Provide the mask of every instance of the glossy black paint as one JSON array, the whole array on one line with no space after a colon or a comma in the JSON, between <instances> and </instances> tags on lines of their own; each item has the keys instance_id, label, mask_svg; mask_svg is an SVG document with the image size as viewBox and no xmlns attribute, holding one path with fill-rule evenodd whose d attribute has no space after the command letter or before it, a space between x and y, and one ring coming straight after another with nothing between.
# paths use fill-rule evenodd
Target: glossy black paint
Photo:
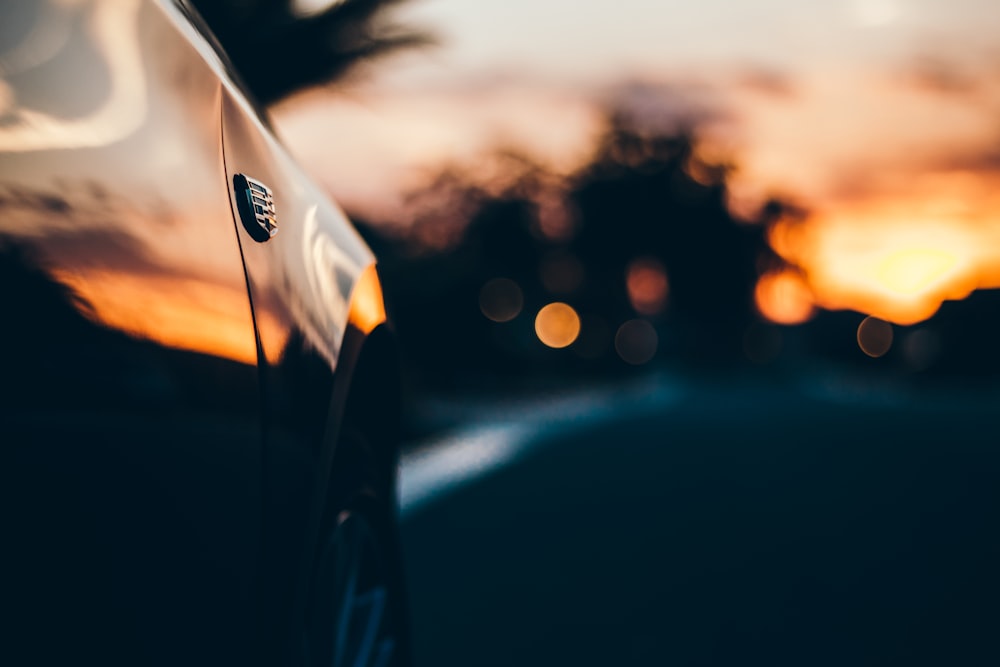
<instances>
[{"instance_id":1,"label":"glossy black paint","mask_svg":"<svg viewBox=\"0 0 1000 667\"><path fill-rule=\"evenodd\" d=\"M0 317L0 530L3 536L1 664L273 664L284 659L326 500L334 448L352 378L371 334L349 324L356 282L373 259L344 218L294 167L227 73L222 59L171 3L101 2L85 5L17 2L1 11L6 25L23 27L0 43L0 53L10 53L38 35L66 35L44 62L5 72L0 84L14 92L0 109ZM274 187L282 234L264 245L250 239L234 207L233 170L249 171ZM391 481L394 443L386 436L373 439L386 452L380 475ZM244 128L233 129L236 107Z\"/></svg>"}]
</instances>

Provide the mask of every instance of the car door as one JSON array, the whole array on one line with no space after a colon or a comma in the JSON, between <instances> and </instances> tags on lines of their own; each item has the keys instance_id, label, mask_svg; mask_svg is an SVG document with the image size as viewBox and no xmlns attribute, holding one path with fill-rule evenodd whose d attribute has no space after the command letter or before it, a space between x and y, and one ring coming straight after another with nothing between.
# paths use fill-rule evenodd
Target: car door
<instances>
[{"instance_id":1,"label":"car door","mask_svg":"<svg viewBox=\"0 0 1000 667\"><path fill-rule=\"evenodd\" d=\"M247 275L259 340L265 416L264 488L264 569L275 575L264 582L263 596L270 620L266 622L273 650L281 651L296 613L301 613L322 507L349 376L347 366L357 350L344 351L385 318L372 255L340 210L296 166L235 82L228 79L222 96L222 119L226 177ZM373 287L370 299L359 297L359 285Z\"/></svg>"},{"instance_id":2,"label":"car door","mask_svg":"<svg viewBox=\"0 0 1000 667\"><path fill-rule=\"evenodd\" d=\"M0 486L4 552L0 599L4 621L0 664L248 664L257 656L262 450L256 339L222 156L222 90L210 53L177 7L132 0L24 1L5 2L0 17L0 270L4 288L0 293Z\"/></svg>"}]
</instances>

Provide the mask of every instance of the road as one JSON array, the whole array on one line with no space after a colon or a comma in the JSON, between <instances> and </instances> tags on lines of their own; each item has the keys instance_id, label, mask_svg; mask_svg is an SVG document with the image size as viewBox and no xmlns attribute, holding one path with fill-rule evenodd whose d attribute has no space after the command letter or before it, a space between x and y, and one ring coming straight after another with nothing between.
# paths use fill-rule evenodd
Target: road
<instances>
[{"instance_id":1,"label":"road","mask_svg":"<svg viewBox=\"0 0 1000 667\"><path fill-rule=\"evenodd\" d=\"M1000 432L994 424L995 398L876 391L862 384L690 383L660 377L617 388L583 391L476 412L469 411L470 423L454 428L406 454L402 464L400 498L418 667L485 665L1000 665L1000 520Z\"/></svg>"}]
</instances>

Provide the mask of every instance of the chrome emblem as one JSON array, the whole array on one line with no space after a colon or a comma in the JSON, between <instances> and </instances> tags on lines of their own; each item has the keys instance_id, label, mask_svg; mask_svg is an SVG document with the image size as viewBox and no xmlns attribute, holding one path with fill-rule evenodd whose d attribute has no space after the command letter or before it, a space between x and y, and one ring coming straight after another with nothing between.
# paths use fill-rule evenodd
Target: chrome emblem
<instances>
[{"instance_id":1,"label":"chrome emblem","mask_svg":"<svg viewBox=\"0 0 1000 667\"><path fill-rule=\"evenodd\" d=\"M245 228L252 238L259 242L267 241L278 232L273 195L270 189L261 182L242 174L235 174L233 181L239 215Z\"/></svg>"}]
</instances>

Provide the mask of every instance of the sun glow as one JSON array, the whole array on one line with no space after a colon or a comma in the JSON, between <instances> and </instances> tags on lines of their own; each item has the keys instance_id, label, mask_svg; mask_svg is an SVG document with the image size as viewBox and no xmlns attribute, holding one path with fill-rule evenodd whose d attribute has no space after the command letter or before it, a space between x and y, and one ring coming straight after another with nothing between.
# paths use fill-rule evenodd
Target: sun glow
<instances>
[{"instance_id":1,"label":"sun glow","mask_svg":"<svg viewBox=\"0 0 1000 667\"><path fill-rule=\"evenodd\" d=\"M935 287L945 282L954 268L960 263L959 257L949 251L930 248L906 248L892 252L879 266L877 276L879 284L888 290L905 297L919 297L933 291Z\"/></svg>"},{"instance_id":2,"label":"sun glow","mask_svg":"<svg viewBox=\"0 0 1000 667\"><path fill-rule=\"evenodd\" d=\"M480 156L511 147L564 177L587 163L602 127L602 112L608 101L655 121L683 117L697 124L700 153L739 167L725 174L729 211L749 222L771 198L794 203L814 213L803 225L779 225L770 238L776 251L799 268L795 274L765 275L755 292L758 311L775 322L800 323L817 308L857 310L900 325L930 318L945 300L962 299L975 289L1000 287L1000 180L996 120L1000 104L993 31L1000 5L973 0L846 0L836 3L780 2L782 22L766 20L749 5L731 4L730 11L747 19L719 22L711 5L690 4L678 22L674 6L629 0L611 9L590 2L572 15L604 27L602 49L594 50L590 32L566 21L559 4L521 0L490 10L496 20L482 21L482 8L457 0L438 0L415 11L455 31L441 61L418 61L359 90L366 103L335 101L328 93L305 96L278 109L295 147L335 194L373 220L408 220L399 192L423 183L413 175L437 164L477 165L468 173L488 173ZM554 20L561 30L533 30L513 51L498 21L519 27L529 10L534 20ZM669 303L638 287L655 285L649 271L632 276L638 314L651 314ZM696 171L690 175L707 183L712 179Z\"/></svg>"},{"instance_id":3,"label":"sun glow","mask_svg":"<svg viewBox=\"0 0 1000 667\"><path fill-rule=\"evenodd\" d=\"M976 289L1000 287L1000 222L988 218L986 202L978 200L983 212L969 215L937 205L926 193L923 202L892 201L842 209L835 214L817 216L806 223L779 223L772 232L770 241L778 253L802 268L818 305L830 309L855 309L898 324L911 324L930 318L945 300L963 299Z\"/></svg>"}]
</instances>

